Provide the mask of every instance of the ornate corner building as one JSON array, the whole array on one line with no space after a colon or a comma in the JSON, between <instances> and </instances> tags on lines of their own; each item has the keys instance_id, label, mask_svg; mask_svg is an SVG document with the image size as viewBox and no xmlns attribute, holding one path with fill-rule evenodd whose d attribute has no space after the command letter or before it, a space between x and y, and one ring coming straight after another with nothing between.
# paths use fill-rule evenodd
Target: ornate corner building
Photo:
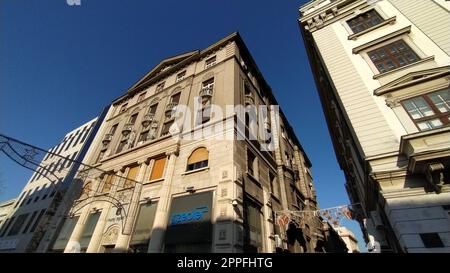
<instances>
[{"instance_id":1,"label":"ornate corner building","mask_svg":"<svg viewBox=\"0 0 450 273\"><path fill-rule=\"evenodd\" d=\"M353 203L362 203L365 216L360 222L366 241L382 251L407 252L450 252L450 170L450 93L449 86L450 64L450 2L442 0L379 0L316 0L301 6L299 24L314 76L338 161L346 176L346 188Z\"/></svg>"},{"instance_id":2,"label":"ornate corner building","mask_svg":"<svg viewBox=\"0 0 450 273\"><path fill-rule=\"evenodd\" d=\"M190 52L165 59L145 75L122 96L113 101L83 163L93 167L84 169L77 177L83 181L83 188L67 216L49 251L58 252L280 252L313 252L320 241L324 240L322 219L315 216L306 217L302 225L290 227L289 235L279 230L275 220L275 212L286 210L317 210L317 202L310 169L311 164L282 111L276 112L270 107L266 116L257 121L264 132L271 132L272 149L262 149L266 142L249 138L250 129L255 125L247 116L241 118L233 111L220 116L213 107L224 109L230 106L243 105L247 106L278 105L271 89L262 76L239 34L233 33L205 49ZM193 120L192 126L179 125L180 115L182 120ZM204 137L190 139L186 136L202 133ZM195 111L194 102L199 101L200 108ZM238 129L239 122L244 125L243 130ZM220 138L221 133L232 138Z\"/></svg>"}]
</instances>

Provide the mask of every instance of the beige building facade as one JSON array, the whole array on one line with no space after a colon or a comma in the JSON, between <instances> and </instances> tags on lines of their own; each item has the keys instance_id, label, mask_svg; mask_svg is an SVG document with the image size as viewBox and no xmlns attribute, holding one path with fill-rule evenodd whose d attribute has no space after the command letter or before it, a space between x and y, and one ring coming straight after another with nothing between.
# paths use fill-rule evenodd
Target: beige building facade
<instances>
[{"instance_id":1,"label":"beige building facade","mask_svg":"<svg viewBox=\"0 0 450 273\"><path fill-rule=\"evenodd\" d=\"M348 253L358 253L360 252L357 239L353 232L347 228L343 226L340 226L335 228L335 229L338 234L342 239L344 241L347 248Z\"/></svg>"},{"instance_id":2,"label":"beige building facade","mask_svg":"<svg viewBox=\"0 0 450 273\"><path fill-rule=\"evenodd\" d=\"M450 220L448 214L450 202L450 95L449 86L450 64L450 2L438 0L383 0L377 1L355 0L316 0L301 6L299 24L311 65L338 161L346 177L346 188L353 203L361 203L364 215L360 224L370 251L419 252L450 252Z\"/></svg>"},{"instance_id":3,"label":"beige building facade","mask_svg":"<svg viewBox=\"0 0 450 273\"><path fill-rule=\"evenodd\" d=\"M234 33L202 50L193 51L163 60L119 98L114 100L83 163L92 167L80 172L78 178L83 181L83 187L51 248L55 252L284 252L313 252L317 242L323 239L320 218L311 216L300 225L288 227L290 232L281 231L276 222L275 213L284 210L314 210L318 208L311 172L311 164L282 111L275 107L269 107L267 113L255 112L240 115L232 109L237 106L261 106L278 105L272 91L263 78L239 34ZM251 135L271 134L270 138L252 139Z\"/></svg>"}]
</instances>

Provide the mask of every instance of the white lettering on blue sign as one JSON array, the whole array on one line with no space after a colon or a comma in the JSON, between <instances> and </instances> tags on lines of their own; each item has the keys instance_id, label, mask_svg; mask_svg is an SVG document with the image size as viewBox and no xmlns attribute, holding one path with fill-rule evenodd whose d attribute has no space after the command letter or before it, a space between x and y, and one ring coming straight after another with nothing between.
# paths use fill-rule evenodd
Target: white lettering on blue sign
<instances>
[{"instance_id":1,"label":"white lettering on blue sign","mask_svg":"<svg viewBox=\"0 0 450 273\"><path fill-rule=\"evenodd\" d=\"M202 220L203 216L208 212L208 208L207 206L203 206L201 207L195 208L195 209L189 212L185 212L177 213L172 214L170 223L173 225L182 224L182 223L198 221Z\"/></svg>"}]
</instances>

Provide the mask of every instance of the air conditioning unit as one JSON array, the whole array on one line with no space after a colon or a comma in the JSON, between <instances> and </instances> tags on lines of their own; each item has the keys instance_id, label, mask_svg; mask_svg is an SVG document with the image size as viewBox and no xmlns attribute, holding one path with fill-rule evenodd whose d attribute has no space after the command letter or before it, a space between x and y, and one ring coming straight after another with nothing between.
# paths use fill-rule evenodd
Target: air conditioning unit
<instances>
[{"instance_id":1,"label":"air conditioning unit","mask_svg":"<svg viewBox=\"0 0 450 273\"><path fill-rule=\"evenodd\" d=\"M278 234L274 235L275 245L278 248L283 248L283 242L280 236L281 235L276 235Z\"/></svg>"}]
</instances>

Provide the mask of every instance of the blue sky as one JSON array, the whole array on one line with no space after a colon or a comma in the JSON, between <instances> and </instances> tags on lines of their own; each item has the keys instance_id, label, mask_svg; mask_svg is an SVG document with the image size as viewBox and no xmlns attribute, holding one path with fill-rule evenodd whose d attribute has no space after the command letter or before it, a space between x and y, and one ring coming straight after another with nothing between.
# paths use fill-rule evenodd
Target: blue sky
<instances>
[{"instance_id":1,"label":"blue sky","mask_svg":"<svg viewBox=\"0 0 450 273\"><path fill-rule=\"evenodd\" d=\"M43 148L51 148L69 131L98 115L104 106L124 92L163 58L192 50L204 48L234 31L239 31L256 62L268 82L313 164L313 173L320 206L325 208L349 203L344 187L345 179L337 163L297 23L298 7L307 1L231 0L222 1L202 0L177 1L173 0L155 1L81 0L81 6L69 6L65 0L2 0L0 4L0 132ZM0 195L0 201L16 197L32 173L18 167L0 153L0 180L3 185ZM350 222L347 224L363 242L357 223Z\"/></svg>"}]
</instances>

